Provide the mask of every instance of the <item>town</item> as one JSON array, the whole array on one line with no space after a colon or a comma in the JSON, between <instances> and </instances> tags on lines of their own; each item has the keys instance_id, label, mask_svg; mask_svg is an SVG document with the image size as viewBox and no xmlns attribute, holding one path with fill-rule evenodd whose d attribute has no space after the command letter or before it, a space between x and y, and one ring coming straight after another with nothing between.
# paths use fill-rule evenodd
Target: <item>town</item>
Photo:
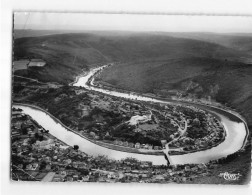
<instances>
[{"instance_id":1,"label":"town","mask_svg":"<svg viewBox=\"0 0 252 195\"><path fill-rule=\"evenodd\" d=\"M13 108L12 111L12 133L11 146L12 150L11 154L12 160L12 180L59 182L108 182L112 183L117 182L129 182L152 183L191 183L195 178L211 174L211 170L217 166L217 162L205 164L193 164L172 166L170 165L154 166L151 162L141 161L131 158L123 159L119 161L109 159L105 156L91 156L79 150L77 145L69 146L51 135L49 131L44 129L35 121L29 116L22 113L22 110Z\"/></svg>"}]
</instances>

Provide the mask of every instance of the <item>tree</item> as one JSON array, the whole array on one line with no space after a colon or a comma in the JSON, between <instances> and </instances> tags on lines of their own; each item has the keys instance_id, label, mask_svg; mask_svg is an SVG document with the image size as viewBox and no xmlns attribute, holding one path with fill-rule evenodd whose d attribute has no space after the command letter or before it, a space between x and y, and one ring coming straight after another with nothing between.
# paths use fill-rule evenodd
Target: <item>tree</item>
<instances>
[{"instance_id":1,"label":"tree","mask_svg":"<svg viewBox=\"0 0 252 195\"><path fill-rule=\"evenodd\" d=\"M30 145L34 144L36 141L36 137L35 139L34 137L30 139L29 142Z\"/></svg>"},{"instance_id":2,"label":"tree","mask_svg":"<svg viewBox=\"0 0 252 195\"><path fill-rule=\"evenodd\" d=\"M39 136L39 141L43 141L44 137L43 136Z\"/></svg>"},{"instance_id":3,"label":"tree","mask_svg":"<svg viewBox=\"0 0 252 195\"><path fill-rule=\"evenodd\" d=\"M74 147L74 150L78 150L79 148L79 146L78 145L74 145L73 149Z\"/></svg>"},{"instance_id":4,"label":"tree","mask_svg":"<svg viewBox=\"0 0 252 195\"><path fill-rule=\"evenodd\" d=\"M22 128L22 133L23 135L27 135L28 131L27 128Z\"/></svg>"},{"instance_id":5,"label":"tree","mask_svg":"<svg viewBox=\"0 0 252 195\"><path fill-rule=\"evenodd\" d=\"M78 171L82 174L86 176L87 175L89 175L89 170L85 169L79 169Z\"/></svg>"},{"instance_id":6,"label":"tree","mask_svg":"<svg viewBox=\"0 0 252 195\"><path fill-rule=\"evenodd\" d=\"M45 169L45 168L47 164L45 161L42 161L40 165L39 170L41 170Z\"/></svg>"}]
</instances>

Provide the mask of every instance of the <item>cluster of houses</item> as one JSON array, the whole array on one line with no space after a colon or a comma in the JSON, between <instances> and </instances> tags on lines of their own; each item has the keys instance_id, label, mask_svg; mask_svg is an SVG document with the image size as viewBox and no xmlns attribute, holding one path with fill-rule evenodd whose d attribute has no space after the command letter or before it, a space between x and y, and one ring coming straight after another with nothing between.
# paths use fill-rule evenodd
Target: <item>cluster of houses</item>
<instances>
[{"instance_id":1,"label":"cluster of houses","mask_svg":"<svg viewBox=\"0 0 252 195\"><path fill-rule=\"evenodd\" d=\"M81 113L80 116L88 116L93 108L97 107L102 110L111 111L115 113L118 113L124 117L131 118L127 121L122 121L121 125L122 124L127 124L131 126L136 126L133 130L135 132L139 132L144 133L147 131L156 131L159 129L159 125L160 121L156 116L152 114L151 109L142 104L138 104L133 102L129 102L119 98L103 95L93 94L91 93L87 95L91 97L89 105L83 103L79 103L77 110ZM150 144L146 143L142 144L138 143L133 143L125 141L124 142L117 139L110 143L120 146L138 149L157 150L162 150L162 146L154 146ZM99 136L100 132L99 130L95 131L94 128L90 130L84 128L84 129L77 132L83 135L93 139L98 140L102 137ZM175 121L177 118L175 116L169 115L170 118L172 118L171 122L174 122L173 126L177 128L184 126L184 121L183 119ZM94 120L95 124L99 125L104 123L100 116L96 116ZM79 89L77 89L77 90L79 94ZM164 114L168 114L165 111Z\"/></svg>"},{"instance_id":2,"label":"cluster of houses","mask_svg":"<svg viewBox=\"0 0 252 195\"><path fill-rule=\"evenodd\" d=\"M172 141L169 145L172 147L181 149L181 151L192 151L214 146L215 145L222 141L225 137L225 131L223 125L212 115L203 111L198 110L197 108L193 108L195 109L199 112L204 112L201 114L204 114L205 118L205 129L201 128L203 129L200 131L205 131L206 135L200 138L196 138L188 137L188 133L186 133L178 139ZM195 124L199 125L199 124L203 122L196 118L192 119L188 119L188 127L191 128Z\"/></svg>"},{"instance_id":3,"label":"cluster of houses","mask_svg":"<svg viewBox=\"0 0 252 195\"><path fill-rule=\"evenodd\" d=\"M148 144L141 144L138 142L134 144L135 143L124 141L125 142L118 140L114 140L113 144L126 147L139 149L154 150L152 149L157 150L162 150L162 147L160 146L155 146Z\"/></svg>"},{"instance_id":4,"label":"cluster of houses","mask_svg":"<svg viewBox=\"0 0 252 195\"><path fill-rule=\"evenodd\" d=\"M35 130L37 126L37 124L35 123L33 123L32 119L28 116L22 113L20 109L15 109L15 107L12 111L12 117L11 130L12 128L11 134L12 138L13 138L21 136L28 137L26 136L31 136L35 134Z\"/></svg>"},{"instance_id":5,"label":"cluster of houses","mask_svg":"<svg viewBox=\"0 0 252 195\"><path fill-rule=\"evenodd\" d=\"M85 153L71 147L50 135L48 132L34 123L33 134L35 131L37 135L44 135L42 140L37 139L32 142L36 135L22 135L14 137L12 141L12 160L13 168L12 170L15 176L14 179L25 180L47 181L60 182L64 181L73 182L149 182L167 183L168 182L184 182L200 175L199 173L207 173L207 166L201 167L194 165L194 168L189 166L185 167L182 169L175 166L171 167L162 166L162 167L152 165L152 162L139 161L132 159L123 159L119 161L114 160L101 156L96 157L90 156ZM29 124L34 122L31 118L20 115L21 116L16 118L12 125L16 125L17 129L19 122ZM141 145L137 143L133 145L130 143L124 143L124 145L131 145L132 147L149 149L149 145ZM123 143L119 141L116 143L120 145ZM15 161L16 157L20 160ZM191 172L190 177L187 173ZM16 113L13 114L17 116Z\"/></svg>"}]
</instances>

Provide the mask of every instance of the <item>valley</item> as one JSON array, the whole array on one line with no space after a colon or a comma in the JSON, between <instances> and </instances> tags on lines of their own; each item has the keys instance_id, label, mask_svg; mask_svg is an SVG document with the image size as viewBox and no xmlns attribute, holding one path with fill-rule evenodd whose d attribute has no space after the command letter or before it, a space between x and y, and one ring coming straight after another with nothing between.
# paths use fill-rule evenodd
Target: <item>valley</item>
<instances>
[{"instance_id":1,"label":"valley","mask_svg":"<svg viewBox=\"0 0 252 195\"><path fill-rule=\"evenodd\" d=\"M46 64L41 65L14 68L13 87L13 98L14 102L21 105L36 106L51 114L72 132L77 135L102 148L114 151L120 156L125 153L131 156L145 155L161 157L165 154L169 164L204 163L228 163L250 148L250 134L245 136L247 141L240 143L242 139L241 126L244 122L245 127L251 128L251 71L249 43L244 49L238 49L228 44L190 38L173 37L169 35L145 33L134 33L118 34L88 32L90 33L73 33L19 38L14 41L14 61L30 61L37 58ZM204 156L204 151L211 151L208 156ZM236 148L229 147L232 140ZM184 157L188 155L190 160L186 162ZM218 147L223 149L218 156Z\"/></svg>"}]
</instances>

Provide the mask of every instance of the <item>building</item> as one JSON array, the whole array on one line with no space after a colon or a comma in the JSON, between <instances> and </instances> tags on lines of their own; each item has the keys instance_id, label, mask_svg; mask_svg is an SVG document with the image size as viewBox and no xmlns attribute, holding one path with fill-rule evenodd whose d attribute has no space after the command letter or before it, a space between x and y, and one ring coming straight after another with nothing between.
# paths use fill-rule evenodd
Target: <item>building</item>
<instances>
[{"instance_id":1,"label":"building","mask_svg":"<svg viewBox=\"0 0 252 195\"><path fill-rule=\"evenodd\" d=\"M161 140L161 143L163 147L167 144L167 140Z\"/></svg>"},{"instance_id":2,"label":"building","mask_svg":"<svg viewBox=\"0 0 252 195\"><path fill-rule=\"evenodd\" d=\"M140 143L136 143L135 146L135 148L140 149L141 146Z\"/></svg>"},{"instance_id":3,"label":"building","mask_svg":"<svg viewBox=\"0 0 252 195\"><path fill-rule=\"evenodd\" d=\"M12 137L16 137L21 135L20 132L16 131L12 131L11 134Z\"/></svg>"},{"instance_id":4,"label":"building","mask_svg":"<svg viewBox=\"0 0 252 195\"><path fill-rule=\"evenodd\" d=\"M13 119L18 118L20 118L25 115L19 112L14 111L13 113L12 111L12 117Z\"/></svg>"},{"instance_id":5,"label":"building","mask_svg":"<svg viewBox=\"0 0 252 195\"><path fill-rule=\"evenodd\" d=\"M91 135L94 139L96 135L94 132L90 132L90 137Z\"/></svg>"},{"instance_id":6,"label":"building","mask_svg":"<svg viewBox=\"0 0 252 195\"><path fill-rule=\"evenodd\" d=\"M130 143L132 142L128 143L128 146L132 148L134 148L134 143Z\"/></svg>"},{"instance_id":7,"label":"building","mask_svg":"<svg viewBox=\"0 0 252 195\"><path fill-rule=\"evenodd\" d=\"M149 144L146 144L144 147L144 149L148 149L149 148Z\"/></svg>"},{"instance_id":8,"label":"building","mask_svg":"<svg viewBox=\"0 0 252 195\"><path fill-rule=\"evenodd\" d=\"M51 165L47 164L45 169L49 171L50 169L51 171Z\"/></svg>"},{"instance_id":9,"label":"building","mask_svg":"<svg viewBox=\"0 0 252 195\"><path fill-rule=\"evenodd\" d=\"M89 180L89 175L85 175L87 176L83 176L82 179L83 182L88 182Z\"/></svg>"},{"instance_id":10,"label":"building","mask_svg":"<svg viewBox=\"0 0 252 195\"><path fill-rule=\"evenodd\" d=\"M118 140L114 140L114 144L117 145L119 145L119 141Z\"/></svg>"},{"instance_id":11,"label":"building","mask_svg":"<svg viewBox=\"0 0 252 195\"><path fill-rule=\"evenodd\" d=\"M89 116L90 112L90 106L86 105L81 103L82 104L79 104L78 108L82 117Z\"/></svg>"},{"instance_id":12,"label":"building","mask_svg":"<svg viewBox=\"0 0 252 195\"><path fill-rule=\"evenodd\" d=\"M159 147L158 146L154 146L154 150L159 150Z\"/></svg>"},{"instance_id":13,"label":"building","mask_svg":"<svg viewBox=\"0 0 252 195\"><path fill-rule=\"evenodd\" d=\"M77 181L78 179L78 175L73 175L73 181Z\"/></svg>"},{"instance_id":14,"label":"building","mask_svg":"<svg viewBox=\"0 0 252 195\"><path fill-rule=\"evenodd\" d=\"M68 183L69 182L72 182L73 181L73 177L69 176L68 175L66 179Z\"/></svg>"},{"instance_id":15,"label":"building","mask_svg":"<svg viewBox=\"0 0 252 195\"><path fill-rule=\"evenodd\" d=\"M126 140L124 143L123 141L123 146L128 147L128 142Z\"/></svg>"},{"instance_id":16,"label":"building","mask_svg":"<svg viewBox=\"0 0 252 195\"><path fill-rule=\"evenodd\" d=\"M40 149L50 149L55 146L54 140L52 139L47 139L49 140L40 141L36 141L36 144L35 142L34 147L36 147Z\"/></svg>"},{"instance_id":17,"label":"building","mask_svg":"<svg viewBox=\"0 0 252 195\"><path fill-rule=\"evenodd\" d=\"M52 181L53 182L63 182L64 181L62 177L59 175L55 175Z\"/></svg>"}]
</instances>

